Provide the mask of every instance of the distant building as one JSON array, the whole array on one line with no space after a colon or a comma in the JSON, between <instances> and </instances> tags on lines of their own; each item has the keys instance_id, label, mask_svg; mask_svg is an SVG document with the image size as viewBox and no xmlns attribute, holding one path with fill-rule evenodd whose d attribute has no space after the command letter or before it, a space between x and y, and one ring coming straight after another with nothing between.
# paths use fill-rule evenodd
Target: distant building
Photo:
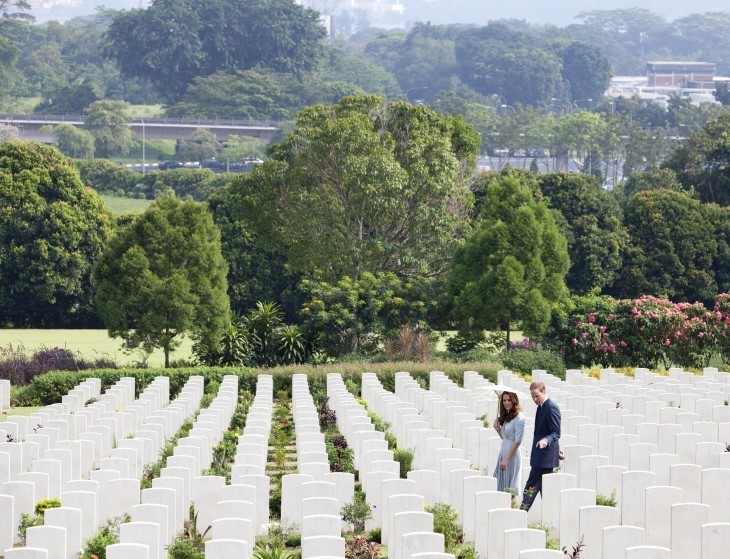
<instances>
[{"instance_id":1,"label":"distant building","mask_svg":"<svg viewBox=\"0 0 730 559\"><path fill-rule=\"evenodd\" d=\"M647 87L668 87L702 89L714 89L714 76L716 67L714 63L700 62L661 61L663 62L647 62Z\"/></svg>"}]
</instances>

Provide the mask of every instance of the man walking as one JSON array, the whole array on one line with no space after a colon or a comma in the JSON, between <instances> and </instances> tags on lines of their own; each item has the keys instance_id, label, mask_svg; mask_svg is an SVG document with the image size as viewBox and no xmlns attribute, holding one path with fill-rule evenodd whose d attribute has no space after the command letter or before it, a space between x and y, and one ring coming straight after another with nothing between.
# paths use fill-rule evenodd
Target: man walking
<instances>
[{"instance_id":1,"label":"man walking","mask_svg":"<svg viewBox=\"0 0 730 559\"><path fill-rule=\"evenodd\" d=\"M547 396L545 384L540 381L531 382L530 389L531 397L538 407L535 417L533 447L531 451L530 461L531 471L525 486L521 508L522 510L529 511L537 494L542 492L542 476L549 473L553 473L554 469L558 467L561 453L559 446L559 440L561 428L561 416L558 404Z\"/></svg>"}]
</instances>

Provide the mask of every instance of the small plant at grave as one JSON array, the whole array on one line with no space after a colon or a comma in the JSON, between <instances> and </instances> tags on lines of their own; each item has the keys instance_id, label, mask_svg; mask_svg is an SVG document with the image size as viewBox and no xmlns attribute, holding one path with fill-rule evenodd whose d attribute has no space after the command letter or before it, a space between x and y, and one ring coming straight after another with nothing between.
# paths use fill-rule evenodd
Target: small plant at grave
<instances>
[{"instance_id":1,"label":"small plant at grave","mask_svg":"<svg viewBox=\"0 0 730 559\"><path fill-rule=\"evenodd\" d=\"M726 441L725 445L726 449L725 447L725 452L730 452L730 443L727 443Z\"/></svg>"},{"instance_id":2,"label":"small plant at grave","mask_svg":"<svg viewBox=\"0 0 730 559\"><path fill-rule=\"evenodd\" d=\"M425 510L433 515L433 532L444 534L444 545L446 553L452 553L459 545L463 543L463 532L457 523L458 512L449 505L442 503L437 503L433 505L425 508Z\"/></svg>"},{"instance_id":3,"label":"small plant at grave","mask_svg":"<svg viewBox=\"0 0 730 559\"><path fill-rule=\"evenodd\" d=\"M192 503L189 510L189 519L185 521L184 528L182 532L178 535L173 543L168 548L168 555L169 559L204 559L205 543L205 538L212 526L208 526L201 534L198 524L198 515Z\"/></svg>"},{"instance_id":4,"label":"small plant at grave","mask_svg":"<svg viewBox=\"0 0 730 559\"><path fill-rule=\"evenodd\" d=\"M85 402L84 406L87 407L94 403L98 401L97 398L93 397L91 398Z\"/></svg>"},{"instance_id":5,"label":"small plant at grave","mask_svg":"<svg viewBox=\"0 0 730 559\"><path fill-rule=\"evenodd\" d=\"M325 435L325 439L326 449L330 466L330 471L335 472L354 472L354 454L353 450L349 448L347 441L344 436L339 433L339 430Z\"/></svg>"},{"instance_id":6,"label":"small plant at grave","mask_svg":"<svg viewBox=\"0 0 730 559\"><path fill-rule=\"evenodd\" d=\"M369 541L377 543L382 543L382 529L380 528L375 528L369 532L367 538Z\"/></svg>"},{"instance_id":7,"label":"small plant at grave","mask_svg":"<svg viewBox=\"0 0 730 559\"><path fill-rule=\"evenodd\" d=\"M295 536L299 535L299 529L297 523L272 523L269 527L267 536L262 536L256 539L257 547L269 544L284 546L289 545L287 542L292 540Z\"/></svg>"},{"instance_id":8,"label":"small plant at grave","mask_svg":"<svg viewBox=\"0 0 730 559\"><path fill-rule=\"evenodd\" d=\"M455 554L455 559L479 559L479 555L477 554L475 549L473 545L465 543L458 546L453 551L454 556Z\"/></svg>"},{"instance_id":9,"label":"small plant at grave","mask_svg":"<svg viewBox=\"0 0 730 559\"><path fill-rule=\"evenodd\" d=\"M26 546L26 539L27 529L31 527L42 526L44 525L44 519L43 515L21 513L18 528L18 537L21 545Z\"/></svg>"},{"instance_id":10,"label":"small plant at grave","mask_svg":"<svg viewBox=\"0 0 730 559\"><path fill-rule=\"evenodd\" d=\"M131 521L130 515L126 514L108 520L106 526L93 534L86 543L84 547L81 559L106 559L106 546L119 543L119 529L120 525Z\"/></svg>"},{"instance_id":11,"label":"small plant at grave","mask_svg":"<svg viewBox=\"0 0 730 559\"><path fill-rule=\"evenodd\" d=\"M285 544L281 541L275 541L270 544L258 544L253 553L253 559L292 559L294 555L292 551L286 549Z\"/></svg>"},{"instance_id":12,"label":"small plant at grave","mask_svg":"<svg viewBox=\"0 0 730 559\"><path fill-rule=\"evenodd\" d=\"M280 484L271 490L269 501L269 512L271 518L280 518L281 514L281 503L282 493L281 484Z\"/></svg>"},{"instance_id":13,"label":"small plant at grave","mask_svg":"<svg viewBox=\"0 0 730 559\"><path fill-rule=\"evenodd\" d=\"M583 542L583 537L582 534L576 545L572 547L572 551L570 553L567 549L567 547L563 547L562 550L566 559L580 559L580 555L585 545Z\"/></svg>"},{"instance_id":14,"label":"small plant at grave","mask_svg":"<svg viewBox=\"0 0 730 559\"><path fill-rule=\"evenodd\" d=\"M365 499L365 494L361 492L356 492L352 500L341 508L340 513L343 521L351 525L351 533L356 534L364 533L365 528L365 522L372 518L372 509Z\"/></svg>"},{"instance_id":15,"label":"small plant at grave","mask_svg":"<svg viewBox=\"0 0 730 559\"><path fill-rule=\"evenodd\" d=\"M345 542L345 559L378 559L380 556L381 547L379 543L369 541L364 536L355 534L353 538Z\"/></svg>"},{"instance_id":16,"label":"small plant at grave","mask_svg":"<svg viewBox=\"0 0 730 559\"><path fill-rule=\"evenodd\" d=\"M622 402L616 402L615 408L618 409L622 409L623 407L621 403Z\"/></svg>"},{"instance_id":17,"label":"small plant at grave","mask_svg":"<svg viewBox=\"0 0 730 559\"><path fill-rule=\"evenodd\" d=\"M675 403L674 401L671 401L667 402L668 407L675 407Z\"/></svg>"},{"instance_id":18,"label":"small plant at grave","mask_svg":"<svg viewBox=\"0 0 730 559\"><path fill-rule=\"evenodd\" d=\"M330 397L324 397L321 401L320 406L318 412L320 425L323 431L327 431L327 430L336 426L336 413L330 409L328 403Z\"/></svg>"},{"instance_id":19,"label":"small plant at grave","mask_svg":"<svg viewBox=\"0 0 730 559\"><path fill-rule=\"evenodd\" d=\"M486 413L481 416L477 417L477 420L482 421L485 428L489 428L490 427L490 423L488 419L488 414Z\"/></svg>"},{"instance_id":20,"label":"small plant at grave","mask_svg":"<svg viewBox=\"0 0 730 559\"><path fill-rule=\"evenodd\" d=\"M278 469L283 469L285 465L286 461L286 447L277 447L275 451L274 457L275 463Z\"/></svg>"},{"instance_id":21,"label":"small plant at grave","mask_svg":"<svg viewBox=\"0 0 730 559\"><path fill-rule=\"evenodd\" d=\"M6 436L6 442L9 443L16 443L20 442L19 438L15 437L13 434L9 433L7 433Z\"/></svg>"},{"instance_id":22,"label":"small plant at grave","mask_svg":"<svg viewBox=\"0 0 730 559\"><path fill-rule=\"evenodd\" d=\"M409 471L411 471L414 457L414 452L410 449L400 448L396 448L393 452L393 460L399 462L400 466L400 478L406 479Z\"/></svg>"},{"instance_id":23,"label":"small plant at grave","mask_svg":"<svg viewBox=\"0 0 730 559\"><path fill-rule=\"evenodd\" d=\"M612 489L610 496L606 496L601 493L596 494L596 506L602 506L617 507L616 489Z\"/></svg>"}]
</instances>

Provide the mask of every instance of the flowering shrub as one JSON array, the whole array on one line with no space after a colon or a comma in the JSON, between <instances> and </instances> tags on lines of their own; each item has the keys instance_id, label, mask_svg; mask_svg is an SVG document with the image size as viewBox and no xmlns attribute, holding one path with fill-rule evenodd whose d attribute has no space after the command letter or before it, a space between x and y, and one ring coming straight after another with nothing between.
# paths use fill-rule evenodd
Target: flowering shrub
<instances>
[{"instance_id":1,"label":"flowering shrub","mask_svg":"<svg viewBox=\"0 0 730 559\"><path fill-rule=\"evenodd\" d=\"M722 293L713 311L708 310L702 303L673 303L667 299L644 295L638 299L618 300L605 297L600 310L573 316L570 325L565 331L562 352L568 366L590 365L595 363L615 367L642 367L655 368L659 365L675 364L684 367L705 367L714 353L726 347L730 356L730 304Z\"/></svg>"},{"instance_id":2,"label":"flowering shrub","mask_svg":"<svg viewBox=\"0 0 730 559\"><path fill-rule=\"evenodd\" d=\"M529 338L524 338L523 340L509 344L508 348L501 353L500 358L505 367L513 371L525 375L529 375L533 370L540 369L545 370L549 373L564 378L565 374L565 365L560 355L557 353L543 348L541 344L530 340Z\"/></svg>"}]
</instances>

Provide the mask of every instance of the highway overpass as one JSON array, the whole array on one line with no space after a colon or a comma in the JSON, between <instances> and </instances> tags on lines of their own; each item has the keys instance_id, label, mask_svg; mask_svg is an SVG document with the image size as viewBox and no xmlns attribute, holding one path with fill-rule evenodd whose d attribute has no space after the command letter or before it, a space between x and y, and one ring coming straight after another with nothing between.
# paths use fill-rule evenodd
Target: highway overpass
<instances>
[{"instance_id":1,"label":"highway overpass","mask_svg":"<svg viewBox=\"0 0 730 559\"><path fill-rule=\"evenodd\" d=\"M268 144L278 129L278 121L255 121L217 118L213 119L181 117L183 118L137 118L129 120L128 125L134 132L136 138L186 140L196 129L203 128L214 133L219 141L225 141L232 136L249 136L257 138ZM0 123L16 126L21 130L21 139L49 143L54 141L52 132L42 131L41 128L66 123L82 128L84 123L84 115L46 115L40 114L32 115L0 114Z\"/></svg>"}]
</instances>

